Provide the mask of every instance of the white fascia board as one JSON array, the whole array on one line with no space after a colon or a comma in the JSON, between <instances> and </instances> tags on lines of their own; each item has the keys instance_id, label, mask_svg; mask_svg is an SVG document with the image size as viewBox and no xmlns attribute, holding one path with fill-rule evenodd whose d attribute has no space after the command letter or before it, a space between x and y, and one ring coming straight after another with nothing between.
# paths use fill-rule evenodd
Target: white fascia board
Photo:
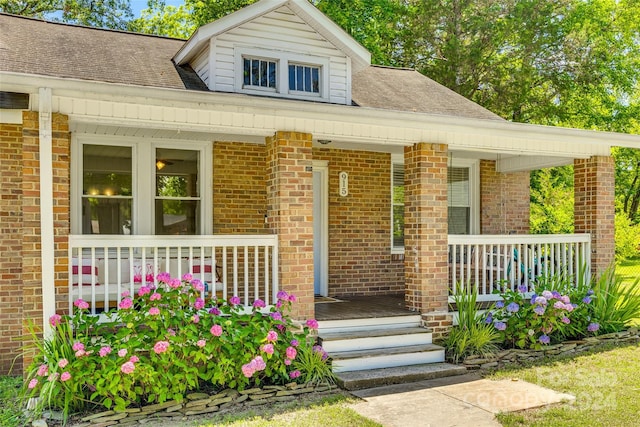
<instances>
[{"instance_id":1,"label":"white fascia board","mask_svg":"<svg viewBox=\"0 0 640 427\"><path fill-rule=\"evenodd\" d=\"M496 171L502 173L520 172L567 165L573 163L574 158L578 158L580 157L569 158L559 157L537 156L511 156L507 157L500 157L496 162Z\"/></svg>"},{"instance_id":2,"label":"white fascia board","mask_svg":"<svg viewBox=\"0 0 640 427\"><path fill-rule=\"evenodd\" d=\"M452 149L573 158L588 157L594 155L608 155L612 146L640 148L640 135L625 134L516 123L499 120L476 119L442 115L408 112L252 96L240 94L146 87L13 73L0 72L0 90L14 90L36 95L40 86L52 87L55 96L65 96L97 102L101 101L132 105L150 105L160 107L188 109L205 113L213 111L241 115L243 123L233 129L255 135L262 135L275 130L292 130L311 133L316 138L384 145L410 145L417 142L446 143ZM186 130L195 129L192 121L167 123L162 127ZM130 120L129 125L144 127L151 124L142 120ZM358 137L348 131L358 126L366 131ZM127 117L119 117L114 120L126 127ZM109 122L109 118L94 116L86 118ZM198 127L205 131L206 123ZM376 130L367 134L367 128Z\"/></svg>"},{"instance_id":3,"label":"white fascia board","mask_svg":"<svg viewBox=\"0 0 640 427\"><path fill-rule=\"evenodd\" d=\"M173 58L174 63L181 65L188 62L193 56L202 49L209 39L256 18L264 15L286 4L288 0L261 0L237 11L198 28Z\"/></svg>"},{"instance_id":4,"label":"white fascia board","mask_svg":"<svg viewBox=\"0 0 640 427\"><path fill-rule=\"evenodd\" d=\"M352 61L352 67L354 73L363 69L371 65L371 53L333 21L320 11L307 0L289 0L289 7L315 30L350 57Z\"/></svg>"}]
</instances>

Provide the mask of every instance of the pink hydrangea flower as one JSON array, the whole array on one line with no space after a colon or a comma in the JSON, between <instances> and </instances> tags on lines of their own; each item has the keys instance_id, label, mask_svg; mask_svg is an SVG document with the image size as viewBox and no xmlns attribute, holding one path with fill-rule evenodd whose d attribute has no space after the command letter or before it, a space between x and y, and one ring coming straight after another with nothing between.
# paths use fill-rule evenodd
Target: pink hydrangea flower
<instances>
[{"instance_id":1,"label":"pink hydrangea flower","mask_svg":"<svg viewBox=\"0 0 640 427\"><path fill-rule=\"evenodd\" d=\"M282 321L283 319L282 315L280 312L276 311L269 314L272 319L278 321Z\"/></svg>"},{"instance_id":2,"label":"pink hydrangea flower","mask_svg":"<svg viewBox=\"0 0 640 427\"><path fill-rule=\"evenodd\" d=\"M246 364L242 365L242 371L243 375L247 378L251 378L253 375L255 371L251 365L251 363Z\"/></svg>"},{"instance_id":3,"label":"pink hydrangea flower","mask_svg":"<svg viewBox=\"0 0 640 427\"><path fill-rule=\"evenodd\" d=\"M154 292L150 297L150 301L156 301L161 299L161 294Z\"/></svg>"},{"instance_id":4,"label":"pink hydrangea flower","mask_svg":"<svg viewBox=\"0 0 640 427\"><path fill-rule=\"evenodd\" d=\"M274 349L273 344L265 344L261 346L261 351L267 354L271 355L274 353Z\"/></svg>"},{"instance_id":5,"label":"pink hydrangea flower","mask_svg":"<svg viewBox=\"0 0 640 427\"><path fill-rule=\"evenodd\" d=\"M291 371L289 375L291 379L294 379L300 377L301 373L299 370Z\"/></svg>"},{"instance_id":6,"label":"pink hydrangea flower","mask_svg":"<svg viewBox=\"0 0 640 427\"><path fill-rule=\"evenodd\" d=\"M151 291L150 287L146 286L142 286L139 290L138 292L138 296L140 296L140 297L150 293Z\"/></svg>"},{"instance_id":7,"label":"pink hydrangea flower","mask_svg":"<svg viewBox=\"0 0 640 427\"><path fill-rule=\"evenodd\" d=\"M299 345L299 341L296 339L292 339L290 343L292 345L290 346L297 347Z\"/></svg>"},{"instance_id":8,"label":"pink hydrangea flower","mask_svg":"<svg viewBox=\"0 0 640 427\"><path fill-rule=\"evenodd\" d=\"M176 334L176 333L172 328L168 328L167 331L167 336L175 336Z\"/></svg>"},{"instance_id":9,"label":"pink hydrangea flower","mask_svg":"<svg viewBox=\"0 0 640 427\"><path fill-rule=\"evenodd\" d=\"M563 309L565 308L565 304L561 301L556 301L553 306L556 309Z\"/></svg>"},{"instance_id":10,"label":"pink hydrangea flower","mask_svg":"<svg viewBox=\"0 0 640 427\"><path fill-rule=\"evenodd\" d=\"M217 325L213 325L210 330L211 334L217 337L221 336L223 332L222 326L215 324Z\"/></svg>"},{"instance_id":11,"label":"pink hydrangea flower","mask_svg":"<svg viewBox=\"0 0 640 427\"><path fill-rule=\"evenodd\" d=\"M32 389L36 387L38 383L38 380L36 378L32 378L28 385L29 390L30 389Z\"/></svg>"},{"instance_id":12,"label":"pink hydrangea flower","mask_svg":"<svg viewBox=\"0 0 640 427\"><path fill-rule=\"evenodd\" d=\"M295 359L295 358L297 354L297 350L293 347L289 346L291 347L287 347L285 354L288 359Z\"/></svg>"},{"instance_id":13,"label":"pink hydrangea flower","mask_svg":"<svg viewBox=\"0 0 640 427\"><path fill-rule=\"evenodd\" d=\"M204 300L202 298L198 297L195 300L194 304L194 308L197 310L200 310L204 308L205 304Z\"/></svg>"},{"instance_id":14,"label":"pink hydrangea flower","mask_svg":"<svg viewBox=\"0 0 640 427\"><path fill-rule=\"evenodd\" d=\"M133 305L133 301L129 298L125 298L120 302L119 307L121 309L128 309L132 307Z\"/></svg>"},{"instance_id":15,"label":"pink hydrangea flower","mask_svg":"<svg viewBox=\"0 0 640 427\"><path fill-rule=\"evenodd\" d=\"M80 299L78 299L74 301L74 306L81 310L84 310L89 308L89 304L85 301L84 300L79 298Z\"/></svg>"},{"instance_id":16,"label":"pink hydrangea flower","mask_svg":"<svg viewBox=\"0 0 640 427\"><path fill-rule=\"evenodd\" d=\"M291 365L292 362L290 358L289 360L288 358L284 360L284 364L287 366Z\"/></svg>"},{"instance_id":17,"label":"pink hydrangea flower","mask_svg":"<svg viewBox=\"0 0 640 427\"><path fill-rule=\"evenodd\" d=\"M267 335L266 340L269 342L273 342L277 341L278 337L278 335L276 331L270 330Z\"/></svg>"},{"instance_id":18,"label":"pink hydrangea flower","mask_svg":"<svg viewBox=\"0 0 640 427\"><path fill-rule=\"evenodd\" d=\"M43 364L39 366L37 373L38 376L42 377L47 375L48 373L48 366L45 364Z\"/></svg>"},{"instance_id":19,"label":"pink hydrangea flower","mask_svg":"<svg viewBox=\"0 0 640 427\"><path fill-rule=\"evenodd\" d=\"M318 329L319 326L317 320L313 319L308 319L306 322L306 326L310 328L311 329Z\"/></svg>"},{"instance_id":20,"label":"pink hydrangea flower","mask_svg":"<svg viewBox=\"0 0 640 427\"><path fill-rule=\"evenodd\" d=\"M266 364L264 360L261 356L256 356L251 362L252 365L256 371L261 371L265 369L266 369Z\"/></svg>"},{"instance_id":21,"label":"pink hydrangea flower","mask_svg":"<svg viewBox=\"0 0 640 427\"><path fill-rule=\"evenodd\" d=\"M156 278L159 282L168 283L171 279L171 277L169 273L167 272L162 272L164 273L159 273Z\"/></svg>"},{"instance_id":22,"label":"pink hydrangea flower","mask_svg":"<svg viewBox=\"0 0 640 427\"><path fill-rule=\"evenodd\" d=\"M295 295L291 294L290 294L288 298L289 302L296 302L296 298Z\"/></svg>"},{"instance_id":23,"label":"pink hydrangea flower","mask_svg":"<svg viewBox=\"0 0 640 427\"><path fill-rule=\"evenodd\" d=\"M181 283L180 279L174 278L175 279L171 279L168 283L169 287L173 288L174 289L180 288L182 285L182 281Z\"/></svg>"},{"instance_id":24,"label":"pink hydrangea flower","mask_svg":"<svg viewBox=\"0 0 640 427\"><path fill-rule=\"evenodd\" d=\"M236 296L232 296L229 300L229 304L233 306L235 306L241 304L241 300L240 297Z\"/></svg>"},{"instance_id":25,"label":"pink hydrangea flower","mask_svg":"<svg viewBox=\"0 0 640 427\"><path fill-rule=\"evenodd\" d=\"M121 371L126 374L130 374L134 372L135 368L135 364L133 362L129 361L126 361L121 367Z\"/></svg>"},{"instance_id":26,"label":"pink hydrangea flower","mask_svg":"<svg viewBox=\"0 0 640 427\"><path fill-rule=\"evenodd\" d=\"M126 356L128 352L127 349L123 348L118 351L118 356L120 357L124 357Z\"/></svg>"},{"instance_id":27,"label":"pink hydrangea flower","mask_svg":"<svg viewBox=\"0 0 640 427\"><path fill-rule=\"evenodd\" d=\"M73 344L72 348L74 351L85 350L85 345L82 343L78 341L77 341Z\"/></svg>"},{"instance_id":28,"label":"pink hydrangea flower","mask_svg":"<svg viewBox=\"0 0 640 427\"><path fill-rule=\"evenodd\" d=\"M218 307L213 306L215 307L210 308L208 312L210 314L216 315L217 316L221 314L221 312L218 308Z\"/></svg>"},{"instance_id":29,"label":"pink hydrangea flower","mask_svg":"<svg viewBox=\"0 0 640 427\"><path fill-rule=\"evenodd\" d=\"M169 347L169 342L165 341L159 341L153 346L153 351L157 354L163 353L167 351Z\"/></svg>"},{"instance_id":30,"label":"pink hydrangea flower","mask_svg":"<svg viewBox=\"0 0 640 427\"><path fill-rule=\"evenodd\" d=\"M61 315L57 314L55 314L49 317L49 322L51 326L55 328L58 325L62 322L62 319Z\"/></svg>"},{"instance_id":31,"label":"pink hydrangea flower","mask_svg":"<svg viewBox=\"0 0 640 427\"><path fill-rule=\"evenodd\" d=\"M65 382L71 379L71 374L69 372L65 371L60 376L60 380L63 382Z\"/></svg>"},{"instance_id":32,"label":"pink hydrangea flower","mask_svg":"<svg viewBox=\"0 0 640 427\"><path fill-rule=\"evenodd\" d=\"M130 295L130 291L126 290L124 290L123 292L122 290L121 296L124 297L129 297Z\"/></svg>"},{"instance_id":33,"label":"pink hydrangea flower","mask_svg":"<svg viewBox=\"0 0 640 427\"><path fill-rule=\"evenodd\" d=\"M563 303L567 304L570 304L570 300L569 296L565 295L563 297L562 295L560 299Z\"/></svg>"},{"instance_id":34,"label":"pink hydrangea flower","mask_svg":"<svg viewBox=\"0 0 640 427\"><path fill-rule=\"evenodd\" d=\"M88 354L82 349L75 351L75 356L78 358L82 357Z\"/></svg>"},{"instance_id":35,"label":"pink hydrangea flower","mask_svg":"<svg viewBox=\"0 0 640 427\"><path fill-rule=\"evenodd\" d=\"M160 311L158 307L151 307L149 310L149 315L159 315L160 313Z\"/></svg>"},{"instance_id":36,"label":"pink hydrangea flower","mask_svg":"<svg viewBox=\"0 0 640 427\"><path fill-rule=\"evenodd\" d=\"M266 307L266 305L264 301L260 299L256 299L253 304L253 307L256 308L262 308Z\"/></svg>"},{"instance_id":37,"label":"pink hydrangea flower","mask_svg":"<svg viewBox=\"0 0 640 427\"><path fill-rule=\"evenodd\" d=\"M198 340L196 344L197 344L197 346L201 348L205 347L206 343L207 342L203 339L199 339L201 340Z\"/></svg>"},{"instance_id":38,"label":"pink hydrangea flower","mask_svg":"<svg viewBox=\"0 0 640 427\"><path fill-rule=\"evenodd\" d=\"M111 353L112 350L110 346L103 346L99 351L99 355L100 357L104 357Z\"/></svg>"},{"instance_id":39,"label":"pink hydrangea flower","mask_svg":"<svg viewBox=\"0 0 640 427\"><path fill-rule=\"evenodd\" d=\"M133 363L135 363L139 362L140 359L136 356L134 355L130 357L129 361Z\"/></svg>"},{"instance_id":40,"label":"pink hydrangea flower","mask_svg":"<svg viewBox=\"0 0 640 427\"><path fill-rule=\"evenodd\" d=\"M189 273L187 273L182 276L182 280L187 282L191 282L193 279L193 275Z\"/></svg>"},{"instance_id":41,"label":"pink hydrangea flower","mask_svg":"<svg viewBox=\"0 0 640 427\"><path fill-rule=\"evenodd\" d=\"M67 359L65 358L58 360L58 366L61 368L65 368L68 364L69 363Z\"/></svg>"},{"instance_id":42,"label":"pink hydrangea flower","mask_svg":"<svg viewBox=\"0 0 640 427\"><path fill-rule=\"evenodd\" d=\"M196 314L194 314L191 319L194 324L196 324L200 322L200 317Z\"/></svg>"},{"instance_id":43,"label":"pink hydrangea flower","mask_svg":"<svg viewBox=\"0 0 640 427\"><path fill-rule=\"evenodd\" d=\"M286 291L280 290L277 294L277 299L282 300L288 301L288 294Z\"/></svg>"},{"instance_id":44,"label":"pink hydrangea flower","mask_svg":"<svg viewBox=\"0 0 640 427\"><path fill-rule=\"evenodd\" d=\"M205 287L201 280L195 279L191 281L191 282L193 289L199 292L201 292L205 290Z\"/></svg>"}]
</instances>

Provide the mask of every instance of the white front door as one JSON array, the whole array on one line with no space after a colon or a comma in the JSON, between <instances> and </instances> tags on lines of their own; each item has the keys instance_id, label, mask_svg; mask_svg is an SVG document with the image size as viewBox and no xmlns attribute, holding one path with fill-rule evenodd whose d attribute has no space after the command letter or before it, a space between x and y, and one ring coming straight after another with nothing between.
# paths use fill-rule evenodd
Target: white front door
<instances>
[{"instance_id":1,"label":"white front door","mask_svg":"<svg viewBox=\"0 0 640 427\"><path fill-rule=\"evenodd\" d=\"M328 296L328 169L327 162L323 161L313 161L313 236L314 258L314 293L317 295Z\"/></svg>"}]
</instances>

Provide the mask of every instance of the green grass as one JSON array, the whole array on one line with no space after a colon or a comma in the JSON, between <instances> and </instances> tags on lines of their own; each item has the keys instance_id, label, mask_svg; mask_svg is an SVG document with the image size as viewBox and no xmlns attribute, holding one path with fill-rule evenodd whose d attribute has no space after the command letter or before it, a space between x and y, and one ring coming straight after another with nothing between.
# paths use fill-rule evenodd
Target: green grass
<instances>
[{"instance_id":1,"label":"green grass","mask_svg":"<svg viewBox=\"0 0 640 427\"><path fill-rule=\"evenodd\" d=\"M626 283L632 283L636 278L640 277L640 257L635 257L630 259L622 261L616 265L616 275L622 279Z\"/></svg>"},{"instance_id":2,"label":"green grass","mask_svg":"<svg viewBox=\"0 0 640 427\"><path fill-rule=\"evenodd\" d=\"M21 409L18 397L19 392L22 385L22 378L13 376L0 376L0 426L11 427L23 426L25 424L26 420Z\"/></svg>"},{"instance_id":3,"label":"green grass","mask_svg":"<svg viewBox=\"0 0 640 427\"><path fill-rule=\"evenodd\" d=\"M568 359L547 362L541 365L524 368L501 370L491 376L496 379L516 378L576 396L576 402L516 413L498 415L498 420L505 426L547 426L551 427L588 426L637 426L640 412L640 346L632 345Z\"/></svg>"}]
</instances>

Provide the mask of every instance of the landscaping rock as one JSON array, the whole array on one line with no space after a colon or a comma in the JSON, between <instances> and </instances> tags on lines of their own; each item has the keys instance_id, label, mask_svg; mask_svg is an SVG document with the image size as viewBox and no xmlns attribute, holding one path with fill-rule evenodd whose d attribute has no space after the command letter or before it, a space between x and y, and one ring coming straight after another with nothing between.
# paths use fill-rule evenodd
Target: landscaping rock
<instances>
[{"instance_id":1,"label":"landscaping rock","mask_svg":"<svg viewBox=\"0 0 640 427\"><path fill-rule=\"evenodd\" d=\"M145 406L141 408L142 413L143 412L153 412L168 408L169 407L176 405L178 402L175 400L171 400L162 403L154 404Z\"/></svg>"},{"instance_id":2,"label":"landscaping rock","mask_svg":"<svg viewBox=\"0 0 640 427\"><path fill-rule=\"evenodd\" d=\"M205 399L196 400L188 402L183 406L186 408L191 408L201 406L206 406L211 402L211 398L207 396L207 398Z\"/></svg>"},{"instance_id":3,"label":"landscaping rock","mask_svg":"<svg viewBox=\"0 0 640 427\"><path fill-rule=\"evenodd\" d=\"M201 410L191 410L184 412L184 415L189 416L194 415L198 415L207 413L216 412L220 409L218 406L211 406Z\"/></svg>"},{"instance_id":4,"label":"landscaping rock","mask_svg":"<svg viewBox=\"0 0 640 427\"><path fill-rule=\"evenodd\" d=\"M179 405L175 405L168 408L166 408L165 412L174 412L178 411L182 409L184 405L182 404L177 404Z\"/></svg>"},{"instance_id":5,"label":"landscaping rock","mask_svg":"<svg viewBox=\"0 0 640 427\"><path fill-rule=\"evenodd\" d=\"M111 421L118 421L118 420L126 418L129 414L125 412L119 412L108 416L97 418L92 419L91 422L93 424L98 424Z\"/></svg>"},{"instance_id":6,"label":"landscaping rock","mask_svg":"<svg viewBox=\"0 0 640 427\"><path fill-rule=\"evenodd\" d=\"M115 414L115 411L109 410L97 413L81 418L81 421L90 421L96 418L99 418Z\"/></svg>"},{"instance_id":7,"label":"landscaping rock","mask_svg":"<svg viewBox=\"0 0 640 427\"><path fill-rule=\"evenodd\" d=\"M186 395L186 398L191 401L196 400L206 399L210 398L210 395L206 393L191 393Z\"/></svg>"},{"instance_id":8,"label":"landscaping rock","mask_svg":"<svg viewBox=\"0 0 640 427\"><path fill-rule=\"evenodd\" d=\"M38 419L31 422L32 427L48 427L48 425L45 419Z\"/></svg>"},{"instance_id":9,"label":"landscaping rock","mask_svg":"<svg viewBox=\"0 0 640 427\"><path fill-rule=\"evenodd\" d=\"M222 404L230 402L234 400L234 397L229 396L227 397L220 398L213 400L211 400L208 404L208 406L218 406ZM244 395L244 401L245 399L253 395Z\"/></svg>"},{"instance_id":10,"label":"landscaping rock","mask_svg":"<svg viewBox=\"0 0 640 427\"><path fill-rule=\"evenodd\" d=\"M238 392L241 394L249 394L262 392L262 389L258 388L254 388L250 389L246 389Z\"/></svg>"}]
</instances>

